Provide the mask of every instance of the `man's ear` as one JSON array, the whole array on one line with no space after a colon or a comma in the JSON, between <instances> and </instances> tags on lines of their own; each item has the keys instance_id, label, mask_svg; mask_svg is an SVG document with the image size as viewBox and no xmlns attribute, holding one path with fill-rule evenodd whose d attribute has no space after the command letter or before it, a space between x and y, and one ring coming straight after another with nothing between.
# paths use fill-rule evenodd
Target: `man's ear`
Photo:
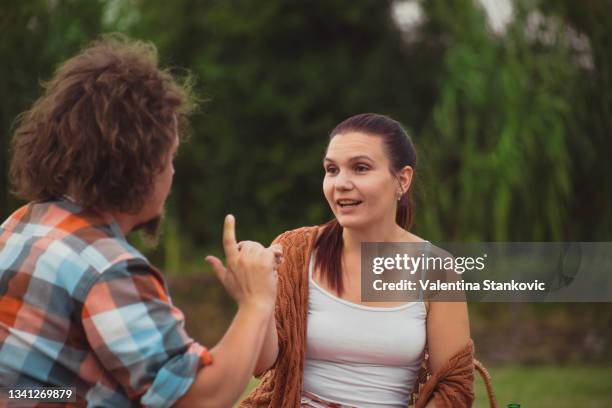
<instances>
[{"instance_id":1,"label":"man's ear","mask_svg":"<svg viewBox=\"0 0 612 408\"><path fill-rule=\"evenodd\" d=\"M411 185L414 171L412 167L407 165L402 168L397 174L398 181L400 185L401 193L404 194L408 191Z\"/></svg>"}]
</instances>

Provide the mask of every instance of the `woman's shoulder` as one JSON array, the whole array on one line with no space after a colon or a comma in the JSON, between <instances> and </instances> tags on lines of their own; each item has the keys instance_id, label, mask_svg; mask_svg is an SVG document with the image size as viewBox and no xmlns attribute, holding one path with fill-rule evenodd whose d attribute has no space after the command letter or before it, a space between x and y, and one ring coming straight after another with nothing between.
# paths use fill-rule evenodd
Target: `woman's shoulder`
<instances>
[{"instance_id":1,"label":"woman's shoulder","mask_svg":"<svg viewBox=\"0 0 612 408\"><path fill-rule=\"evenodd\" d=\"M279 278L279 293L291 292L290 288L303 274L304 267L307 263L314 246L314 243L317 236L318 227L314 226L307 226L283 232L272 243L282 245L283 251L283 261L278 270Z\"/></svg>"},{"instance_id":2,"label":"woman's shoulder","mask_svg":"<svg viewBox=\"0 0 612 408\"><path fill-rule=\"evenodd\" d=\"M404 230L400 238L400 242L407 243L424 243L429 242L429 241L415 234L408 231Z\"/></svg>"},{"instance_id":3,"label":"woman's shoulder","mask_svg":"<svg viewBox=\"0 0 612 408\"><path fill-rule=\"evenodd\" d=\"M292 246L300 244L309 242L318 236L319 226L305 226L295 229L286 231L282 233L274 239L273 243L276 244L286 245L287 244Z\"/></svg>"},{"instance_id":4,"label":"woman's shoulder","mask_svg":"<svg viewBox=\"0 0 612 408\"><path fill-rule=\"evenodd\" d=\"M408 231L404 231L401 237L398 242L406 243L423 244L427 244L426 248L427 248L428 253L432 256L440 257L444 258L453 256L448 251L436 245L428 240Z\"/></svg>"}]
</instances>

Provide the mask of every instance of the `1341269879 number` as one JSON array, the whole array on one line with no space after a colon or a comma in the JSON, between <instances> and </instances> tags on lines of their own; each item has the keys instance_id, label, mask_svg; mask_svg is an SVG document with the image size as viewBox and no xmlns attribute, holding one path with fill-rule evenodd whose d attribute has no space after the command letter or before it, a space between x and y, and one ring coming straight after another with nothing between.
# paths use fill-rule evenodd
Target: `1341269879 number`
<instances>
[{"instance_id":1,"label":"1341269879 number","mask_svg":"<svg viewBox=\"0 0 612 408\"><path fill-rule=\"evenodd\" d=\"M27 387L7 388L2 388L2 393L7 400L24 400L46 402L74 402L76 399L76 391L74 387L49 387L33 388Z\"/></svg>"}]
</instances>

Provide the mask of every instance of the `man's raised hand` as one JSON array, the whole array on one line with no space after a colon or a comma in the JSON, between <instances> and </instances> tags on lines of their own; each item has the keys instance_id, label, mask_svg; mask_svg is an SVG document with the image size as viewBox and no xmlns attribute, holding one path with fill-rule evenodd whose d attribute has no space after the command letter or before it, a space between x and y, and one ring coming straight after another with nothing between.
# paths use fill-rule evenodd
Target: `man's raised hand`
<instances>
[{"instance_id":1,"label":"man's raised hand","mask_svg":"<svg viewBox=\"0 0 612 408\"><path fill-rule=\"evenodd\" d=\"M276 295L276 268L282 260L282 248L276 244L267 249L257 242L247 241L237 242L235 232L235 219L231 214L225 217L223 237L223 244L227 267L216 257L207 255L206 260L213 268L227 291L237 302L239 306L252 304L260 306L273 307Z\"/></svg>"}]
</instances>

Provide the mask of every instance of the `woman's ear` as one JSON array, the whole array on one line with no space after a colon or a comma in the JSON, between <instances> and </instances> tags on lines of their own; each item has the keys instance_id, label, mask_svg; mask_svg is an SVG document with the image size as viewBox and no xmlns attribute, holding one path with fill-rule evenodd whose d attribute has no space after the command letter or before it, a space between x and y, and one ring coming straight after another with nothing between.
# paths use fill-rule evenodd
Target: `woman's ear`
<instances>
[{"instance_id":1,"label":"woman's ear","mask_svg":"<svg viewBox=\"0 0 612 408\"><path fill-rule=\"evenodd\" d=\"M407 165L402 168L397 174L398 181L400 185L402 195L406 193L409 189L411 185L413 174L413 168Z\"/></svg>"}]
</instances>

